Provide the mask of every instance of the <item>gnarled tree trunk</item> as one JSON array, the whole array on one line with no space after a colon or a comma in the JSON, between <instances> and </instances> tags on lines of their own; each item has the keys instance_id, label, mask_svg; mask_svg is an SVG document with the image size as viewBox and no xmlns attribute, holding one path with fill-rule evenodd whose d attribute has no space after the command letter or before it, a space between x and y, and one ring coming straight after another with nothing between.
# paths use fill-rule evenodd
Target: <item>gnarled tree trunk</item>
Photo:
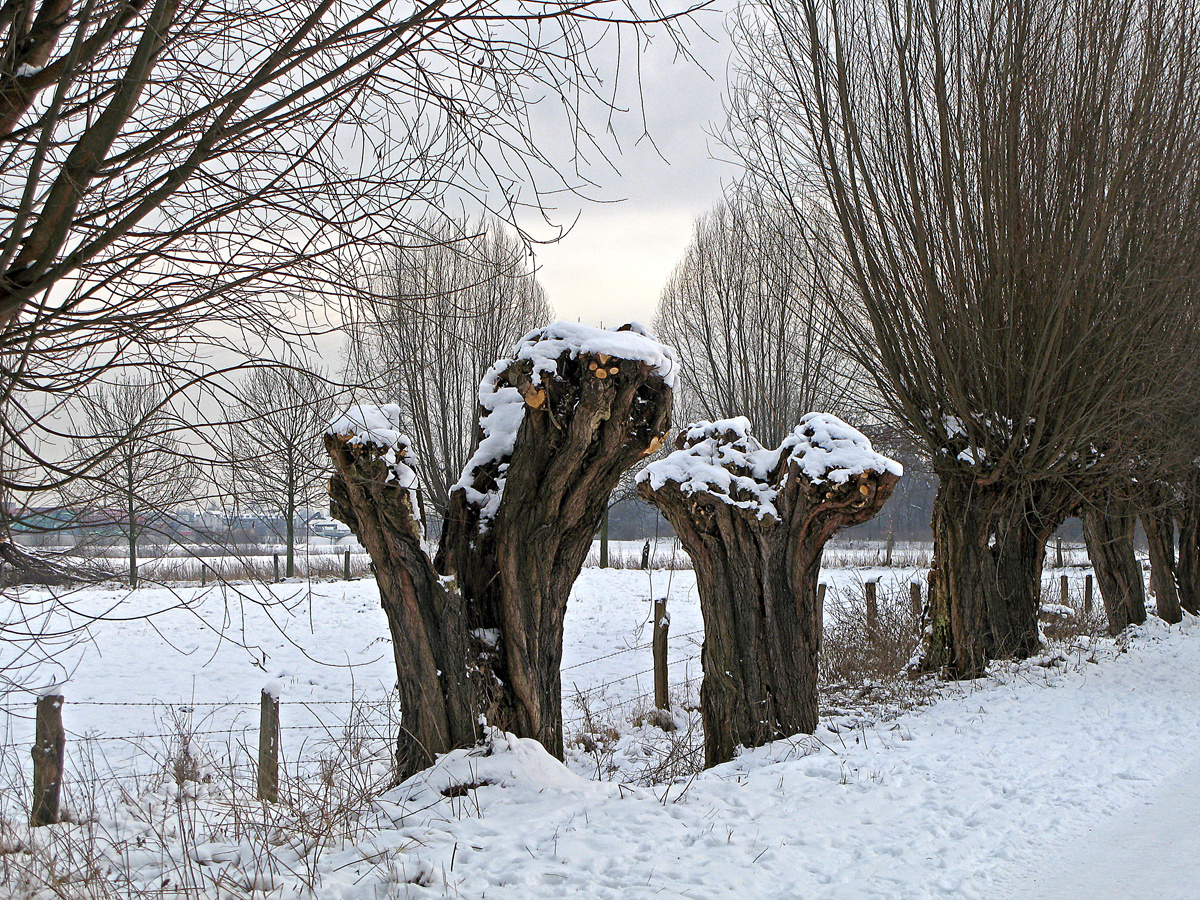
<instances>
[{"instance_id":1,"label":"gnarled tree trunk","mask_svg":"<svg viewBox=\"0 0 1200 900\"><path fill-rule=\"evenodd\" d=\"M1200 614L1200 467L1192 465L1182 486L1182 503L1178 510L1179 549L1175 573L1181 608L1193 614Z\"/></svg>"},{"instance_id":2,"label":"gnarled tree trunk","mask_svg":"<svg viewBox=\"0 0 1200 900\"><path fill-rule=\"evenodd\" d=\"M1175 625L1183 620L1179 593L1177 589L1175 575L1175 515L1169 505L1169 493L1164 489L1154 491L1152 508L1142 513L1141 519L1147 539L1151 572L1151 588L1155 596L1157 616L1167 622Z\"/></svg>"},{"instance_id":3,"label":"gnarled tree trunk","mask_svg":"<svg viewBox=\"0 0 1200 900\"><path fill-rule=\"evenodd\" d=\"M1082 517L1086 546L1093 565L1109 624L1109 633L1115 636L1131 624L1142 624L1146 621L1145 596L1142 571L1134 553L1134 539L1137 517L1128 501L1110 498L1090 505L1084 509Z\"/></svg>"},{"instance_id":4,"label":"gnarled tree trunk","mask_svg":"<svg viewBox=\"0 0 1200 900\"><path fill-rule=\"evenodd\" d=\"M399 747L402 776L430 764L435 754L473 743L482 717L491 725L538 741L562 758L561 681L562 628L569 591L582 566L610 494L624 470L662 444L671 409L670 352L642 334L608 332L560 322L529 336L512 359L498 362L480 387L483 441L452 494L437 555L432 561L421 545L410 484L416 480L403 461L408 441L389 428L347 427L343 419L324 440L338 472L331 480L331 514L347 523L370 552L393 639L401 689L403 735Z\"/></svg>"},{"instance_id":5,"label":"gnarled tree trunk","mask_svg":"<svg viewBox=\"0 0 1200 900\"><path fill-rule=\"evenodd\" d=\"M347 524L370 555L392 640L401 712L396 761L400 779L431 764L436 754L476 742L487 682L475 658L481 649L471 636L464 596L455 584L443 582L424 549L411 486L398 477L396 462L404 462L408 442L367 439L361 428L357 433L327 434L324 441L337 473L329 480L330 514Z\"/></svg>"},{"instance_id":6,"label":"gnarled tree trunk","mask_svg":"<svg viewBox=\"0 0 1200 900\"><path fill-rule=\"evenodd\" d=\"M865 438L834 417L809 415L778 451L765 451L750 434L746 419L698 424L680 434L676 453L650 466L640 479L639 493L664 511L693 562L705 629L701 707L705 731L705 759L707 767L732 759L738 746L753 747L800 732L813 732L817 723L817 669L822 627L817 582L823 545L838 530L874 517L894 488L900 466L873 452ZM833 472L818 460L834 431L841 440L858 440L860 466Z\"/></svg>"},{"instance_id":7,"label":"gnarled tree trunk","mask_svg":"<svg viewBox=\"0 0 1200 900\"><path fill-rule=\"evenodd\" d=\"M1067 515L1067 506L1048 489L1021 488L1001 483L980 485L971 474L942 473L933 514L934 550L932 592L923 668L942 671L954 678L980 678L993 658L1025 658L1039 651L1038 621L1045 542Z\"/></svg>"}]
</instances>

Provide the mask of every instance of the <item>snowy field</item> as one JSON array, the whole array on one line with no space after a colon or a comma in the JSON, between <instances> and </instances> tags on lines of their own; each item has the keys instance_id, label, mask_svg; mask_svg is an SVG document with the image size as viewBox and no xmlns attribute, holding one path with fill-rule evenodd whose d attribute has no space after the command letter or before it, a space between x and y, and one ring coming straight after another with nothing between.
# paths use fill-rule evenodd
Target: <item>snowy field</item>
<instances>
[{"instance_id":1,"label":"snowy field","mask_svg":"<svg viewBox=\"0 0 1200 900\"><path fill-rule=\"evenodd\" d=\"M85 642L61 648L54 662L24 673L27 689L61 682L68 739L67 803L77 811L98 810L83 826L60 825L29 834L0 828L0 876L15 897L140 896L380 898L387 897L779 897L1135 897L1123 865L1141 875L1151 857L1162 897L1200 897L1187 863L1200 812L1195 785L1200 772L1200 622L1169 628L1156 620L1121 642L1083 638L1018 667L998 665L986 680L937 688L937 703L906 711L864 703L825 710L818 734L780 742L698 776L671 753L694 741L702 627L691 570L586 569L574 589L567 618L563 668L568 766L553 761L535 744L496 736L487 753L453 753L436 768L379 797L390 730L388 696L394 680L387 631L372 580L88 590L68 596L71 622L114 610L129 621L97 623ZM291 802L265 813L242 798L257 740L259 690L268 684L281 685L285 784L295 783ZM10 818L27 798L31 695L13 692L4 703L0 804ZM642 717L651 704L650 600L664 595L671 615L670 678L679 731L666 736ZM830 602L860 594L863 580L881 578L880 596L907 596L907 582L925 573L911 567L825 569ZM69 843L88 865L64 866L61 884L18 889L20 846L33 839L63 860ZM879 547L843 548L843 561L878 562ZM1087 568L1067 568L1071 601L1077 603ZM1057 591L1059 571L1046 570L1046 585ZM40 623L54 632L69 623L55 618ZM37 592L28 592L25 610L36 611Z\"/></svg>"}]
</instances>

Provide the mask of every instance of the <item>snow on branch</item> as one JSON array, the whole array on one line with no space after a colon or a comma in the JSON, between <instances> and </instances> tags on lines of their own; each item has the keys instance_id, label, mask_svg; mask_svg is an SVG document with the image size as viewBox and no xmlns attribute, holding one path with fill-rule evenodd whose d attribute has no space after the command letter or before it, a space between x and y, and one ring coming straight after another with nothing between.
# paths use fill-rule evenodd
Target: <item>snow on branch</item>
<instances>
[{"instance_id":1,"label":"snow on branch","mask_svg":"<svg viewBox=\"0 0 1200 900\"><path fill-rule=\"evenodd\" d=\"M652 490L657 491L669 482L675 482L683 494L708 493L715 495L728 504L755 513L759 519L779 517L773 502L778 493L769 476L778 462L778 452L766 450L750 433L750 422L745 416L714 422L703 421L689 426L676 438L677 450L663 459L650 464L638 477L638 483L648 482Z\"/></svg>"},{"instance_id":2,"label":"snow on branch","mask_svg":"<svg viewBox=\"0 0 1200 900\"><path fill-rule=\"evenodd\" d=\"M891 473L898 477L903 476L903 465L875 452L869 440L860 432L836 416L819 413L807 413L792 434L785 438L778 452L786 455L811 482L841 484L866 472Z\"/></svg>"},{"instance_id":3,"label":"snow on branch","mask_svg":"<svg viewBox=\"0 0 1200 900\"><path fill-rule=\"evenodd\" d=\"M506 367L514 361L528 360L533 362L532 379L535 384L541 384L541 374L555 374L559 359L566 353L573 359L584 354L644 362L663 378L667 386L674 390L678 369L673 349L657 341L643 325L633 322L608 330L570 322L560 321L544 328L534 330L520 341L515 350L513 360L502 360L495 365Z\"/></svg>"}]
</instances>

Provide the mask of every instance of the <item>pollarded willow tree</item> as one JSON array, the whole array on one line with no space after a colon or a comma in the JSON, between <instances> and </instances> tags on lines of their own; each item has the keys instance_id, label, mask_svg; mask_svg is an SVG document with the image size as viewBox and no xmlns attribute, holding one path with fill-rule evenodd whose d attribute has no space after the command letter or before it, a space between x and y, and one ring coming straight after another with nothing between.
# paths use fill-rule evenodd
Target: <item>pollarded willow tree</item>
<instances>
[{"instance_id":1,"label":"pollarded willow tree","mask_svg":"<svg viewBox=\"0 0 1200 900\"><path fill-rule=\"evenodd\" d=\"M1182 605L1176 577L1176 514L1180 505L1174 485L1159 483L1150 487L1146 494L1148 502L1140 517L1147 540L1151 570L1150 585L1155 597L1157 615L1165 621L1172 624L1182 621Z\"/></svg>"},{"instance_id":2,"label":"pollarded willow tree","mask_svg":"<svg viewBox=\"0 0 1200 900\"><path fill-rule=\"evenodd\" d=\"M1178 555L1175 563L1174 572L1181 608L1195 615L1200 613L1200 467L1194 459L1190 465L1185 465L1181 476L1178 480L1179 501L1176 510L1176 522L1178 534Z\"/></svg>"},{"instance_id":3,"label":"pollarded willow tree","mask_svg":"<svg viewBox=\"0 0 1200 900\"><path fill-rule=\"evenodd\" d=\"M701 699L707 767L732 759L738 746L753 747L800 732L812 733L818 723L817 674L823 615L817 585L823 546L841 528L867 521L881 509L903 472L900 465L874 452L867 438L832 415L809 413L775 450L765 449L752 435L745 417L693 425L679 433L675 452L650 464L638 478L641 495L659 507L675 529L694 566L705 629Z\"/></svg>"},{"instance_id":4,"label":"pollarded willow tree","mask_svg":"<svg viewBox=\"0 0 1200 900\"><path fill-rule=\"evenodd\" d=\"M1145 623L1147 616L1142 567L1134 552L1134 541L1138 517L1137 504L1125 493L1109 489L1091 499L1080 512L1088 554L1094 567L1097 583L1105 609L1110 633L1117 634L1130 625Z\"/></svg>"},{"instance_id":5,"label":"pollarded willow tree","mask_svg":"<svg viewBox=\"0 0 1200 900\"><path fill-rule=\"evenodd\" d=\"M422 539L410 442L398 431L399 407L357 407L332 425L324 440L336 472L330 481L331 514L347 523L371 555L393 642L403 714L396 761L403 776L426 767L437 754L476 742L482 722L537 740L560 758L563 754L560 673L563 622L569 590L582 567L609 496L623 471L660 447L668 427L676 367L671 351L639 331L604 331L563 321L530 334L487 372L479 390L481 443L451 493L449 513L436 555L431 558Z\"/></svg>"},{"instance_id":6,"label":"pollarded willow tree","mask_svg":"<svg viewBox=\"0 0 1200 900\"><path fill-rule=\"evenodd\" d=\"M841 236L840 265L857 293L865 319L843 318L893 415L931 460L940 483L933 519L936 581L926 665L962 677L979 675L989 659L1035 652L1044 541L1070 510L1109 481L1127 480L1131 465L1171 446L1162 424L1193 394L1194 343L1185 337L1200 259L1195 242L1200 235L1200 28L1195 4L1126 0L932 0L906 5L880 0L746 0L736 29L741 71L730 112L731 141L757 179L793 208L799 225L813 212L812 195L821 197Z\"/></svg>"}]
</instances>

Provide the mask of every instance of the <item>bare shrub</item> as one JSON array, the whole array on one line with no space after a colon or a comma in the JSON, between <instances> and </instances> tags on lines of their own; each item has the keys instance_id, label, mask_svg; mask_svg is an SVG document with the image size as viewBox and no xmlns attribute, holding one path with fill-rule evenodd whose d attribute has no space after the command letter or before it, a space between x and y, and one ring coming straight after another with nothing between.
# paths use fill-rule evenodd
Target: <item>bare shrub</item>
<instances>
[{"instance_id":1,"label":"bare shrub","mask_svg":"<svg viewBox=\"0 0 1200 900\"><path fill-rule=\"evenodd\" d=\"M913 618L908 582L879 582L877 590L878 621L874 630L868 627L864 582L856 580L849 588L829 590L825 602L825 624L820 661L820 680L825 690L844 683L857 684L869 680L893 679L902 673L920 645L920 622Z\"/></svg>"},{"instance_id":2,"label":"bare shrub","mask_svg":"<svg viewBox=\"0 0 1200 900\"><path fill-rule=\"evenodd\" d=\"M210 741L185 710L176 714L163 738L137 741L133 759L111 764L97 750L101 742L85 739L72 742L76 775L65 787L69 821L53 828L28 828L28 798L7 790L0 812L0 894L22 900L47 897L94 900L174 897L180 900L259 896L288 887L307 896L318 895L321 881L317 868L323 850L357 842L380 822L372 814L372 801L394 783L390 736L396 725L389 712L394 702L354 703L346 720L317 727L316 735L281 772L281 803L269 804L257 800L248 736L233 731ZM404 865L404 846L365 862L383 870ZM4 757L3 783L20 778L14 753Z\"/></svg>"},{"instance_id":3,"label":"bare shrub","mask_svg":"<svg viewBox=\"0 0 1200 900\"><path fill-rule=\"evenodd\" d=\"M672 687L669 710L658 710L645 695L606 705L603 697L576 690L570 701L580 712L567 736L567 760L577 768L594 771L595 779L644 786L661 785L692 777L704 769L704 739L697 692L700 680L694 679Z\"/></svg>"},{"instance_id":4,"label":"bare shrub","mask_svg":"<svg viewBox=\"0 0 1200 900\"><path fill-rule=\"evenodd\" d=\"M1089 644L1108 633L1108 622L1098 591L1093 592L1093 609L1088 613L1084 608L1084 585L1077 581L1068 581L1067 603L1063 605L1060 585L1056 580L1050 583L1043 584L1039 620L1041 632L1048 641L1069 646L1082 643Z\"/></svg>"}]
</instances>

